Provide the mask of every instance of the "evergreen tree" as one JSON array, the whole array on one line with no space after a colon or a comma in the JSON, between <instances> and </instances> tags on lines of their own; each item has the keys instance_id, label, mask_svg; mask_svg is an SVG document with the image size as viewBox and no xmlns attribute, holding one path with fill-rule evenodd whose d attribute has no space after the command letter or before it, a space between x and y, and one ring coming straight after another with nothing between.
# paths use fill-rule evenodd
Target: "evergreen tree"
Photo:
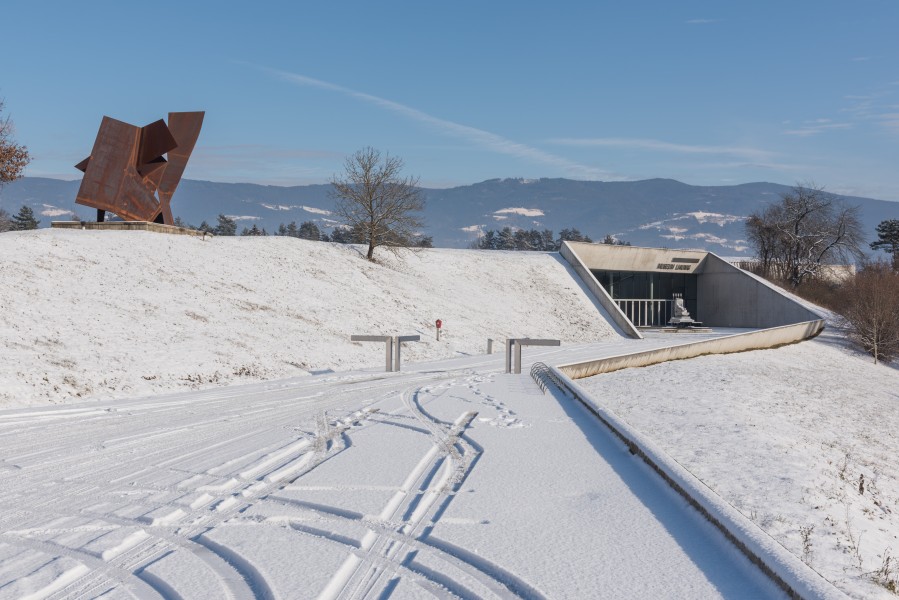
<instances>
[{"instance_id":1,"label":"evergreen tree","mask_svg":"<svg viewBox=\"0 0 899 600\"><path fill-rule=\"evenodd\" d=\"M488 250L495 250L497 245L496 235L494 230L487 230L484 234L478 241L478 248Z\"/></svg>"},{"instance_id":2,"label":"evergreen tree","mask_svg":"<svg viewBox=\"0 0 899 600\"><path fill-rule=\"evenodd\" d=\"M13 228L13 223L7 211L1 208L0 209L0 233L12 230Z\"/></svg>"},{"instance_id":3,"label":"evergreen tree","mask_svg":"<svg viewBox=\"0 0 899 600\"><path fill-rule=\"evenodd\" d=\"M33 230L38 228L40 221L35 219L33 211L30 207L23 205L17 214L12 217L13 225L13 229L18 231L27 230Z\"/></svg>"},{"instance_id":4,"label":"evergreen tree","mask_svg":"<svg viewBox=\"0 0 899 600\"><path fill-rule=\"evenodd\" d=\"M223 214L218 214L218 225L214 228L213 233L217 236L235 236L237 232L237 226L235 221Z\"/></svg>"},{"instance_id":5,"label":"evergreen tree","mask_svg":"<svg viewBox=\"0 0 899 600\"><path fill-rule=\"evenodd\" d=\"M432 236L419 235L413 242L411 246L419 248L433 248L433 240Z\"/></svg>"},{"instance_id":6,"label":"evergreen tree","mask_svg":"<svg viewBox=\"0 0 899 600\"><path fill-rule=\"evenodd\" d=\"M214 233L214 228L212 228L204 219L196 230L206 233Z\"/></svg>"},{"instance_id":7,"label":"evergreen tree","mask_svg":"<svg viewBox=\"0 0 899 600\"><path fill-rule=\"evenodd\" d=\"M498 238L497 249L502 250L515 250L515 243L514 234L510 227L505 227L498 233Z\"/></svg>"},{"instance_id":8,"label":"evergreen tree","mask_svg":"<svg viewBox=\"0 0 899 600\"><path fill-rule=\"evenodd\" d=\"M295 221L291 221L287 228L287 235L291 237L299 237L299 232L297 227Z\"/></svg>"},{"instance_id":9,"label":"evergreen tree","mask_svg":"<svg viewBox=\"0 0 899 600\"><path fill-rule=\"evenodd\" d=\"M615 239L611 234L607 234L604 239L600 242L601 244L610 245L631 246L631 243L626 241Z\"/></svg>"},{"instance_id":10,"label":"evergreen tree","mask_svg":"<svg viewBox=\"0 0 899 600\"><path fill-rule=\"evenodd\" d=\"M542 246L545 251L559 251L559 246L555 243L553 231L548 229L544 229L541 235L543 239L542 242Z\"/></svg>"},{"instance_id":11,"label":"evergreen tree","mask_svg":"<svg viewBox=\"0 0 899 600\"><path fill-rule=\"evenodd\" d=\"M564 229L560 232L560 236L557 242L557 246L561 247L562 242L567 241L592 243L593 240L590 237L583 234L576 228Z\"/></svg>"},{"instance_id":12,"label":"evergreen tree","mask_svg":"<svg viewBox=\"0 0 899 600\"><path fill-rule=\"evenodd\" d=\"M263 236L267 235L266 229L261 229L254 223L251 228L244 228L241 233L242 236Z\"/></svg>"},{"instance_id":13,"label":"evergreen tree","mask_svg":"<svg viewBox=\"0 0 899 600\"><path fill-rule=\"evenodd\" d=\"M535 229L514 231L508 226L498 232L493 230L487 230L472 247L480 249L491 250L545 251L558 251L560 245L555 241L553 231L548 229L542 231ZM590 240L585 236L581 235L577 230L564 230L566 235L570 236L574 235L582 239Z\"/></svg>"},{"instance_id":14,"label":"evergreen tree","mask_svg":"<svg viewBox=\"0 0 899 600\"><path fill-rule=\"evenodd\" d=\"M283 222L281 223L280 223L278 228L275 234L277 236L285 236L287 235L287 231L286 227Z\"/></svg>"},{"instance_id":15,"label":"evergreen tree","mask_svg":"<svg viewBox=\"0 0 899 600\"><path fill-rule=\"evenodd\" d=\"M319 228L313 221L306 221L300 224L297 237L303 239L317 241L321 241L321 233Z\"/></svg>"},{"instance_id":16,"label":"evergreen tree","mask_svg":"<svg viewBox=\"0 0 899 600\"><path fill-rule=\"evenodd\" d=\"M892 266L894 270L899 271L899 219L884 220L875 228L879 238L870 245L873 250L882 250L892 255Z\"/></svg>"},{"instance_id":17,"label":"evergreen tree","mask_svg":"<svg viewBox=\"0 0 899 600\"><path fill-rule=\"evenodd\" d=\"M336 243L345 244L353 243L352 234L350 230L345 228L337 227L332 232L331 237L331 241Z\"/></svg>"}]
</instances>

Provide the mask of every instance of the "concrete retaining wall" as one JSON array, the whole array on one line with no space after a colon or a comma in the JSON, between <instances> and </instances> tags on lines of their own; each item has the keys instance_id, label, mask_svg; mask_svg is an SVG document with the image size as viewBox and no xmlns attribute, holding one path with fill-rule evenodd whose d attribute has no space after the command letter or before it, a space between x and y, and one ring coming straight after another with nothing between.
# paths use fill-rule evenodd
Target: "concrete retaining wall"
<instances>
[{"instance_id":1,"label":"concrete retaining wall","mask_svg":"<svg viewBox=\"0 0 899 600\"><path fill-rule=\"evenodd\" d=\"M673 360L686 359L708 354L722 354L770 348L797 342L814 337L824 329L823 318L789 325L709 339L668 347L625 354L557 366L558 369L572 379L579 379L626 368L647 366Z\"/></svg>"},{"instance_id":2,"label":"concrete retaining wall","mask_svg":"<svg viewBox=\"0 0 899 600\"><path fill-rule=\"evenodd\" d=\"M213 236L211 234L182 227L142 221L119 221L97 222L63 221L53 221L50 228L116 231L147 231L178 235L187 235L200 237Z\"/></svg>"},{"instance_id":3,"label":"concrete retaining wall","mask_svg":"<svg viewBox=\"0 0 899 600\"><path fill-rule=\"evenodd\" d=\"M785 295L766 281L734 266L715 255L710 253L703 262L702 270L697 282L697 312L704 324L720 327L767 328L820 319L821 317Z\"/></svg>"},{"instance_id":4,"label":"concrete retaining wall","mask_svg":"<svg viewBox=\"0 0 899 600\"><path fill-rule=\"evenodd\" d=\"M563 242L560 253L569 263L593 295L600 303L619 327L630 337L642 340L643 336L636 328L593 275L571 248L567 242Z\"/></svg>"},{"instance_id":5,"label":"concrete retaining wall","mask_svg":"<svg viewBox=\"0 0 899 600\"><path fill-rule=\"evenodd\" d=\"M605 424L633 453L644 461L708 520L767 576L786 592L789 597L804 600L808 599L842 600L848 597L782 546L647 438L599 404L589 393L574 382L560 369L550 367L551 378L565 391L570 394Z\"/></svg>"}]
</instances>

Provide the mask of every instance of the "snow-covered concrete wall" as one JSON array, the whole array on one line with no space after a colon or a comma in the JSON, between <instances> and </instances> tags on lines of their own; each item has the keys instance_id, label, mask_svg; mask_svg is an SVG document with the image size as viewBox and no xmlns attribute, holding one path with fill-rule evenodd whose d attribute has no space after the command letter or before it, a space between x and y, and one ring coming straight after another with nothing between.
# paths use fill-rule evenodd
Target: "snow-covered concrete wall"
<instances>
[{"instance_id":1,"label":"snow-covered concrete wall","mask_svg":"<svg viewBox=\"0 0 899 600\"><path fill-rule=\"evenodd\" d=\"M696 342L637 352L568 364L559 365L558 369L573 379L579 379L626 368L647 366L673 360L685 359L710 354L723 354L775 347L798 342L818 335L824 327L824 321L820 319L795 324L703 340Z\"/></svg>"},{"instance_id":2,"label":"snow-covered concrete wall","mask_svg":"<svg viewBox=\"0 0 899 600\"><path fill-rule=\"evenodd\" d=\"M661 449L650 439L601 405L591 394L568 377L563 367L550 369L551 377L561 388L579 401L616 435L626 446L659 474L663 479L727 537L734 545L792 598L804 599L846 600L847 596L767 534Z\"/></svg>"}]
</instances>

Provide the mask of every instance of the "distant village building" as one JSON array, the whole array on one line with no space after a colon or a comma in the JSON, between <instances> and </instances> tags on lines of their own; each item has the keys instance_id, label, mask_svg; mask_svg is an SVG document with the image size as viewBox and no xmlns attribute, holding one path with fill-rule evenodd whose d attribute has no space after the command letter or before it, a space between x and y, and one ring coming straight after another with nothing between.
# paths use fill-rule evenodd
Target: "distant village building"
<instances>
[{"instance_id":1,"label":"distant village building","mask_svg":"<svg viewBox=\"0 0 899 600\"><path fill-rule=\"evenodd\" d=\"M840 283L853 277L856 273L856 267L853 263L849 265L821 265L818 272L818 276L826 281L834 283ZM721 257L731 264L741 269L755 273L759 272L761 263L756 257Z\"/></svg>"}]
</instances>

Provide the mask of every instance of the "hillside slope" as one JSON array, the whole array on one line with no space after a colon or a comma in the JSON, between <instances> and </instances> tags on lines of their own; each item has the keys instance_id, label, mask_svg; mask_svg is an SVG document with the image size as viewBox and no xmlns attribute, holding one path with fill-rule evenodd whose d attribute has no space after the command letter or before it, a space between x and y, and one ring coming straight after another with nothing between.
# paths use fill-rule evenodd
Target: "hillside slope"
<instances>
[{"instance_id":1,"label":"hillside slope","mask_svg":"<svg viewBox=\"0 0 899 600\"><path fill-rule=\"evenodd\" d=\"M423 360L486 352L486 339L520 336L560 338L564 342L583 342L618 337L557 254L439 250L377 255L379 263L366 262L354 247L285 238L196 238L139 232L37 231L0 234L0 382L0 407L57 402L86 397L121 397L247 381L280 378L315 372L383 365L383 345L350 343L350 334L421 334L422 342L404 346L403 360ZM444 322L443 340L435 341L434 321L439 318Z\"/></svg>"}]
</instances>

